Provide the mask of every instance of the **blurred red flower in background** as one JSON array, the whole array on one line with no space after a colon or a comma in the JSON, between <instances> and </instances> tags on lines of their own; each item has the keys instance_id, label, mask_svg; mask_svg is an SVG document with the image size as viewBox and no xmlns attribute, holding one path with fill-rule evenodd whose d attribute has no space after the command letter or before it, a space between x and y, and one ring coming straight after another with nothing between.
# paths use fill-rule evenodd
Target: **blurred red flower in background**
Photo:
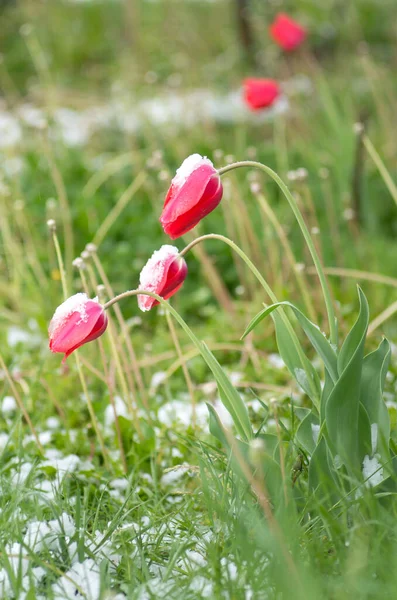
<instances>
[{"instance_id":1,"label":"blurred red flower in background","mask_svg":"<svg viewBox=\"0 0 397 600\"><path fill-rule=\"evenodd\" d=\"M280 88L277 82L271 79L246 78L243 83L245 101L249 108L254 111L269 107L274 103L281 93Z\"/></svg>"},{"instance_id":2,"label":"blurred red flower in background","mask_svg":"<svg viewBox=\"0 0 397 600\"><path fill-rule=\"evenodd\" d=\"M285 51L292 51L301 45L304 41L307 35L306 29L287 15L284 13L279 13L269 28L270 34L274 41Z\"/></svg>"}]
</instances>

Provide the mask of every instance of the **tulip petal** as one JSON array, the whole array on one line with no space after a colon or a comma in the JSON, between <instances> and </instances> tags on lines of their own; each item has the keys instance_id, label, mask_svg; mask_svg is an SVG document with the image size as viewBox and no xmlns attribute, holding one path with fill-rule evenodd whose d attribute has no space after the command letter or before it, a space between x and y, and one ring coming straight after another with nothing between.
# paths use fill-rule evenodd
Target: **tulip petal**
<instances>
[{"instance_id":1,"label":"tulip petal","mask_svg":"<svg viewBox=\"0 0 397 600\"><path fill-rule=\"evenodd\" d=\"M198 186L187 190L181 190L175 200L177 207L173 216L167 214L160 219L163 225L164 230L172 239L176 239L196 226L200 221L217 207L222 198L223 191L219 176L212 174L207 180L202 182L202 186L198 190ZM191 208L187 209L188 205L193 193L197 193L196 199L198 198L197 203L190 202ZM186 209L185 211L180 210L183 205Z\"/></svg>"},{"instance_id":2,"label":"tulip petal","mask_svg":"<svg viewBox=\"0 0 397 600\"><path fill-rule=\"evenodd\" d=\"M202 165L194 171L182 186L178 189L174 189L169 197L165 206L160 220L162 224L173 222L180 216L186 213L195 207L199 203L204 192L209 182L216 172L213 167L206 165Z\"/></svg>"},{"instance_id":3,"label":"tulip petal","mask_svg":"<svg viewBox=\"0 0 397 600\"><path fill-rule=\"evenodd\" d=\"M177 247L168 245L164 245L157 251L155 251L144 267L141 272L139 289L156 293L164 298L169 298L180 288L187 274L187 266L185 260L177 255L179 254ZM138 302L139 308L143 311L147 311L159 303L156 299L143 294L138 296Z\"/></svg>"},{"instance_id":4,"label":"tulip petal","mask_svg":"<svg viewBox=\"0 0 397 600\"><path fill-rule=\"evenodd\" d=\"M86 295L80 293L71 297L58 307L49 326L49 345L52 352L59 352L65 354L64 360L76 349L82 345L95 339L104 332L107 326L107 318L103 307L95 300L90 300Z\"/></svg>"}]
</instances>

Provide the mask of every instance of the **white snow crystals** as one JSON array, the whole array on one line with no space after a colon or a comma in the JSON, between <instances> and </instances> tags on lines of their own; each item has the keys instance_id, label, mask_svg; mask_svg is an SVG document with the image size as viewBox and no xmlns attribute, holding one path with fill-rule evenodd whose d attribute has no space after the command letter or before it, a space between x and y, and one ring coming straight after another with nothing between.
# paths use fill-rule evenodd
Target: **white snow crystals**
<instances>
[{"instance_id":1,"label":"white snow crystals","mask_svg":"<svg viewBox=\"0 0 397 600\"><path fill-rule=\"evenodd\" d=\"M383 481L383 468L379 460L380 456L376 455L371 458L367 455L365 455L363 463L363 468L362 472L365 479L365 485L368 487L373 487L379 484Z\"/></svg>"},{"instance_id":2,"label":"white snow crystals","mask_svg":"<svg viewBox=\"0 0 397 600\"><path fill-rule=\"evenodd\" d=\"M317 425L313 423L311 424L312 436L315 445L316 443L317 445L320 429L320 425Z\"/></svg>"},{"instance_id":3,"label":"white snow crystals","mask_svg":"<svg viewBox=\"0 0 397 600\"><path fill-rule=\"evenodd\" d=\"M380 455L376 452L378 444L378 424L374 423L371 426L371 436L372 458L368 454L364 458L362 472L365 482L366 487L373 487L381 483L384 479L383 472L383 468L380 462Z\"/></svg>"},{"instance_id":4,"label":"white snow crystals","mask_svg":"<svg viewBox=\"0 0 397 600\"><path fill-rule=\"evenodd\" d=\"M181 166L177 169L176 174L171 183L177 187L181 187L186 181L191 174L198 168L203 165L207 165L213 168L213 163L207 157L203 157L199 154L195 153L186 158L183 162Z\"/></svg>"},{"instance_id":5,"label":"white snow crystals","mask_svg":"<svg viewBox=\"0 0 397 600\"><path fill-rule=\"evenodd\" d=\"M0 149L4 149L12 147L18 144L22 137L22 130L18 121L13 115L4 111L0 111Z\"/></svg>"},{"instance_id":6,"label":"white snow crystals","mask_svg":"<svg viewBox=\"0 0 397 600\"><path fill-rule=\"evenodd\" d=\"M374 455L377 449L378 439L378 426L376 423L372 423L374 424L371 424L371 438L372 454Z\"/></svg>"},{"instance_id":7,"label":"white snow crystals","mask_svg":"<svg viewBox=\"0 0 397 600\"><path fill-rule=\"evenodd\" d=\"M155 251L144 266L140 274L140 281L139 290L143 290L151 292L159 293L164 273L166 263L171 257L175 257L179 254L179 250L175 246L167 245L168 244L162 246L159 250ZM139 306L142 311L150 310L151 306L149 307L143 302L139 302Z\"/></svg>"},{"instance_id":8,"label":"white snow crystals","mask_svg":"<svg viewBox=\"0 0 397 600\"><path fill-rule=\"evenodd\" d=\"M100 571L98 566L93 559L87 559L83 562L74 564L72 568L56 582L53 587L54 599L59 600L64 600L70 598L84 598L87 600L98 600L100 596Z\"/></svg>"},{"instance_id":9,"label":"white snow crystals","mask_svg":"<svg viewBox=\"0 0 397 600\"><path fill-rule=\"evenodd\" d=\"M70 297L60 305L57 307L49 326L49 333L51 337L61 328L70 315L76 312L80 313L80 320L78 324L81 322L86 322L88 318L86 310L86 304L90 300L86 294L80 292ZM98 298L92 300L92 302L98 302Z\"/></svg>"}]
</instances>

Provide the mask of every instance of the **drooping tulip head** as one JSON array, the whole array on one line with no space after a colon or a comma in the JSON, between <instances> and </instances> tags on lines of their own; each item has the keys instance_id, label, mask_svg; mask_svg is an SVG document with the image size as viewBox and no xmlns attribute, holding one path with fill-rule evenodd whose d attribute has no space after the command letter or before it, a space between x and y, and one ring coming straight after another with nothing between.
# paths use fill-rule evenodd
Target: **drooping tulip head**
<instances>
[{"instance_id":1,"label":"drooping tulip head","mask_svg":"<svg viewBox=\"0 0 397 600\"><path fill-rule=\"evenodd\" d=\"M51 351L55 353L64 353L63 363L74 350L87 343L94 340L104 333L108 323L107 316L103 306L99 303L97 299L89 299L85 293L77 293L69 298L58 307L55 312L49 326L49 346Z\"/></svg>"},{"instance_id":2,"label":"drooping tulip head","mask_svg":"<svg viewBox=\"0 0 397 600\"><path fill-rule=\"evenodd\" d=\"M175 294L181 287L187 275L187 264L183 257L178 256L179 252L176 247L169 245L163 245L157 252L156 250L141 271L139 289L155 293L166 300ZM147 311L159 303L157 300L147 295L138 295L138 302L139 308L143 311Z\"/></svg>"},{"instance_id":3,"label":"drooping tulip head","mask_svg":"<svg viewBox=\"0 0 397 600\"><path fill-rule=\"evenodd\" d=\"M285 51L293 51L303 43L307 35L306 29L294 20L284 13L279 13L269 28L270 34L274 41Z\"/></svg>"},{"instance_id":4,"label":"drooping tulip head","mask_svg":"<svg viewBox=\"0 0 397 600\"><path fill-rule=\"evenodd\" d=\"M281 92L280 88L277 82L271 79L255 78L246 78L243 83L244 93L244 99L249 108L254 111L260 110L272 106L279 96L280 96Z\"/></svg>"},{"instance_id":5,"label":"drooping tulip head","mask_svg":"<svg viewBox=\"0 0 397 600\"><path fill-rule=\"evenodd\" d=\"M198 154L194 154L185 159L172 181L166 197L160 220L164 230L172 239L176 239L195 227L202 219L216 208L221 201L223 190L219 174L209 159Z\"/></svg>"}]
</instances>

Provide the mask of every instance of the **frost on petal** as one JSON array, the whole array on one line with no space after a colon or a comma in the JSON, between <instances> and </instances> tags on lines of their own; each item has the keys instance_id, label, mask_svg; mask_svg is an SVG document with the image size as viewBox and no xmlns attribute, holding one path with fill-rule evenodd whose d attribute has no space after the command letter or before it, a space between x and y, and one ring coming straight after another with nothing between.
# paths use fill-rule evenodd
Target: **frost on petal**
<instances>
[{"instance_id":1,"label":"frost on petal","mask_svg":"<svg viewBox=\"0 0 397 600\"><path fill-rule=\"evenodd\" d=\"M383 468L379 460L380 456L378 454L371 458L367 455L364 457L362 473L365 480L365 485L368 487L373 487L379 484L383 481Z\"/></svg>"},{"instance_id":2,"label":"frost on petal","mask_svg":"<svg viewBox=\"0 0 397 600\"><path fill-rule=\"evenodd\" d=\"M57 308L51 321L49 327L49 334L52 338L56 333L65 323L72 313L78 312L80 316L80 322L87 322L88 316L86 310L86 304L90 300L85 293L77 293L69 298ZM98 301L95 298L92 302Z\"/></svg>"},{"instance_id":3,"label":"frost on petal","mask_svg":"<svg viewBox=\"0 0 397 600\"><path fill-rule=\"evenodd\" d=\"M213 167L213 163L207 157L203 157L199 154L195 153L186 158L183 162L181 166L177 169L176 174L172 180L172 184L177 187L181 187L186 181L191 174L199 167L203 165L207 165Z\"/></svg>"}]
</instances>

